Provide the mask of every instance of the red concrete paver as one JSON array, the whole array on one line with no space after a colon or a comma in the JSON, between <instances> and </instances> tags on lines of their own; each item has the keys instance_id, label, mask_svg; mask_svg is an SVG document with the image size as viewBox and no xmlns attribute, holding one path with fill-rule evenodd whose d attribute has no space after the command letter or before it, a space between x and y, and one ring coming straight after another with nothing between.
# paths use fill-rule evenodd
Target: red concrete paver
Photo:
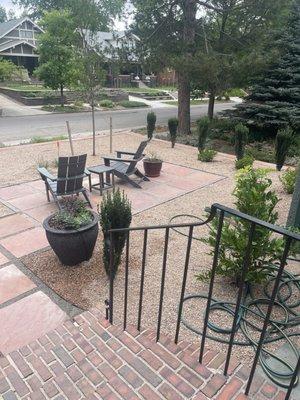
<instances>
[{"instance_id":1,"label":"red concrete paver","mask_svg":"<svg viewBox=\"0 0 300 400\"><path fill-rule=\"evenodd\" d=\"M0 240L0 244L4 247L16 257L18 258L44 248L49 245L46 237L44 229L40 227L32 229L26 231L9 237L4 239Z\"/></svg>"},{"instance_id":2,"label":"red concrete paver","mask_svg":"<svg viewBox=\"0 0 300 400\"><path fill-rule=\"evenodd\" d=\"M21 185L17 185L1 188L0 189L0 199L7 201L12 200L10 199L22 198L25 196L33 194L38 193L38 190L36 188L32 187L27 184L19 184Z\"/></svg>"},{"instance_id":3,"label":"red concrete paver","mask_svg":"<svg viewBox=\"0 0 300 400\"><path fill-rule=\"evenodd\" d=\"M7 257L5 256L0 252L0 266L8 262L9 261Z\"/></svg>"},{"instance_id":4,"label":"red concrete paver","mask_svg":"<svg viewBox=\"0 0 300 400\"><path fill-rule=\"evenodd\" d=\"M26 211L26 214L33 218L41 223L42 223L44 219L51 215L53 213L57 211L57 207L55 203L49 203L38 207L34 208Z\"/></svg>"},{"instance_id":5,"label":"red concrete paver","mask_svg":"<svg viewBox=\"0 0 300 400\"><path fill-rule=\"evenodd\" d=\"M45 194L44 194L40 192L36 192L36 193L16 198L9 201L10 204L14 207L22 211L24 211L38 207L47 204L47 200Z\"/></svg>"},{"instance_id":6,"label":"red concrete paver","mask_svg":"<svg viewBox=\"0 0 300 400\"><path fill-rule=\"evenodd\" d=\"M43 293L39 291L16 302L0 310L0 319L1 323L0 336L0 351L5 355L32 342L46 333L56 328L65 321L67 317L66 314Z\"/></svg>"},{"instance_id":7,"label":"red concrete paver","mask_svg":"<svg viewBox=\"0 0 300 400\"><path fill-rule=\"evenodd\" d=\"M21 214L14 214L1 218L0 221L0 238L2 238L6 236L12 235L30 228L34 227L36 224L33 220L26 216Z\"/></svg>"},{"instance_id":8,"label":"red concrete paver","mask_svg":"<svg viewBox=\"0 0 300 400\"><path fill-rule=\"evenodd\" d=\"M0 269L0 304L1 304L11 299L36 287L36 285L25 275L14 265L10 265Z\"/></svg>"}]
</instances>

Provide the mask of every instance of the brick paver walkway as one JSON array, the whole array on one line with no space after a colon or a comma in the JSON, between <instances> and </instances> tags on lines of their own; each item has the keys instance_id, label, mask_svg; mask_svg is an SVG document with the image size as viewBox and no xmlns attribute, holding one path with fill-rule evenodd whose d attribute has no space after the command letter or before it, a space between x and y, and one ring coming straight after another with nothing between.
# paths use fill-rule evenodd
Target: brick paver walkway
<instances>
[{"instance_id":1,"label":"brick paver walkway","mask_svg":"<svg viewBox=\"0 0 300 400\"><path fill-rule=\"evenodd\" d=\"M224 355L212 350L207 351L202 365L198 363L199 348L184 341L176 345L167 337L162 337L160 343L155 342L155 333L147 330L141 334L131 327L125 332L118 326L110 326L99 311L94 310L77 316L73 322L69 320L53 331L0 359L0 392L4 400L23 399L52 399L59 400L100 399L109 400L120 399L129 400L140 399L155 400L159 399L178 400L190 399L197 400L211 399L222 400L241 400L247 397L242 394L249 370L233 359L230 367L229 376L225 379L220 370L224 362ZM257 400L267 399L284 400L284 393L258 375L253 384L252 393L248 398Z\"/></svg>"}]
</instances>

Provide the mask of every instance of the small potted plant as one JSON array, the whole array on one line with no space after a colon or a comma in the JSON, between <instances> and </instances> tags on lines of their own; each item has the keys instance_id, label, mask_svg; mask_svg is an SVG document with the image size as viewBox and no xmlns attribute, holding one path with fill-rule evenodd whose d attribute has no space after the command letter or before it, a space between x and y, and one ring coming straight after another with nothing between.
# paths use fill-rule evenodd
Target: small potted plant
<instances>
[{"instance_id":1,"label":"small potted plant","mask_svg":"<svg viewBox=\"0 0 300 400\"><path fill-rule=\"evenodd\" d=\"M98 214L87 208L86 204L81 200L76 197L65 198L61 201L62 209L46 218L43 223L48 241L51 247L63 265L74 266L84 261L88 261L92 256L98 234L98 225L99 219Z\"/></svg>"},{"instance_id":2,"label":"small potted plant","mask_svg":"<svg viewBox=\"0 0 300 400\"><path fill-rule=\"evenodd\" d=\"M155 153L151 153L143 160L145 175L149 177L158 177L160 174L162 167L162 163L164 162L160 159L158 157Z\"/></svg>"}]
</instances>

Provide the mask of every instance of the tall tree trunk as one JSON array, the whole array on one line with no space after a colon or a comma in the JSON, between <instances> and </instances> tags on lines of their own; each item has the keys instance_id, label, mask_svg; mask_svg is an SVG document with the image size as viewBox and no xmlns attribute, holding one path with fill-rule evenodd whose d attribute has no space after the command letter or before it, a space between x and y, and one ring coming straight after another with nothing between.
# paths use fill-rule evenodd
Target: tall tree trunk
<instances>
[{"instance_id":1,"label":"tall tree trunk","mask_svg":"<svg viewBox=\"0 0 300 400\"><path fill-rule=\"evenodd\" d=\"M183 48L186 52L182 55L183 61L183 65L178 72L178 116L179 122L178 129L180 134L190 134L190 77L185 64L187 64L189 59L193 57L193 48L195 40L196 19L197 5L197 0L185 0L182 7L183 11L183 31L182 36Z\"/></svg>"},{"instance_id":2,"label":"tall tree trunk","mask_svg":"<svg viewBox=\"0 0 300 400\"><path fill-rule=\"evenodd\" d=\"M60 86L60 94L61 102L61 106L64 107L64 88L62 83Z\"/></svg>"},{"instance_id":3,"label":"tall tree trunk","mask_svg":"<svg viewBox=\"0 0 300 400\"><path fill-rule=\"evenodd\" d=\"M210 120L212 120L214 115L215 96L215 92L212 90L209 95L208 113L208 116Z\"/></svg>"},{"instance_id":4,"label":"tall tree trunk","mask_svg":"<svg viewBox=\"0 0 300 400\"><path fill-rule=\"evenodd\" d=\"M178 126L178 130L180 134L190 134L190 84L189 77L184 73L178 73L178 119L179 123Z\"/></svg>"}]
</instances>

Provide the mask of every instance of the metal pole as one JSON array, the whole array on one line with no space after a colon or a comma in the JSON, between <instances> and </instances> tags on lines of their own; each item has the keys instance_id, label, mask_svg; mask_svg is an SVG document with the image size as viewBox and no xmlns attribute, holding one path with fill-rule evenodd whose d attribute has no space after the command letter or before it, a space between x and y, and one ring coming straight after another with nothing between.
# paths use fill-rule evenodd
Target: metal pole
<instances>
[{"instance_id":1,"label":"metal pole","mask_svg":"<svg viewBox=\"0 0 300 400\"><path fill-rule=\"evenodd\" d=\"M112 116L110 116L110 153L114 152L113 151L113 127L112 120Z\"/></svg>"},{"instance_id":2,"label":"metal pole","mask_svg":"<svg viewBox=\"0 0 300 400\"><path fill-rule=\"evenodd\" d=\"M69 121L66 121L67 128L70 145L71 151L72 156L74 156L74 151L72 139L71 133L71 129L70 126Z\"/></svg>"}]
</instances>

